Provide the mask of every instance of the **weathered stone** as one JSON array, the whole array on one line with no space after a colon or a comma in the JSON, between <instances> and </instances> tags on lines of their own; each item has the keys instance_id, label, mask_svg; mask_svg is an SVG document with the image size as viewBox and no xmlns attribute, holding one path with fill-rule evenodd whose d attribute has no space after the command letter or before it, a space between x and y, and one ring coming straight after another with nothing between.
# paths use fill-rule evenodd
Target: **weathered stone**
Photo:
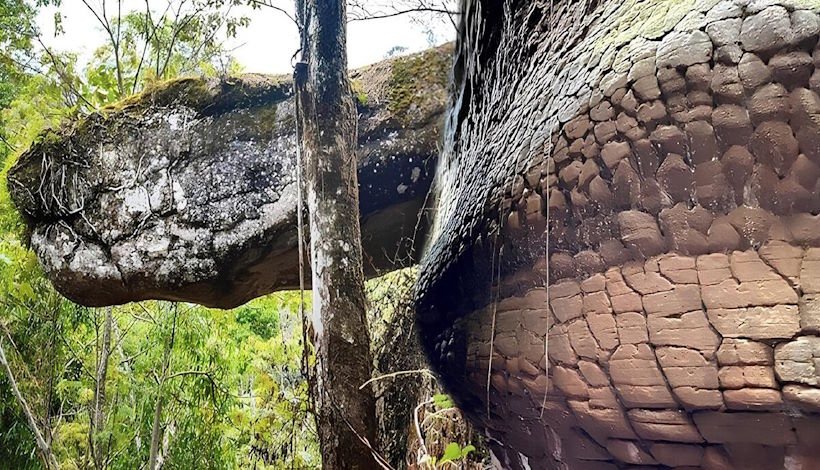
<instances>
[{"instance_id":1,"label":"weathered stone","mask_svg":"<svg viewBox=\"0 0 820 470\"><path fill-rule=\"evenodd\" d=\"M663 376L658 368L654 354L647 344L623 344L610 356L610 372L613 383L620 395L623 403L629 407L662 408L674 406L675 401L669 393Z\"/></svg>"},{"instance_id":2,"label":"weathered stone","mask_svg":"<svg viewBox=\"0 0 820 470\"><path fill-rule=\"evenodd\" d=\"M732 308L734 309L713 308L707 309L707 315L712 325L723 337L759 339L792 338L800 329L799 318L797 306L793 305L777 305L770 307Z\"/></svg>"},{"instance_id":3,"label":"weathered stone","mask_svg":"<svg viewBox=\"0 0 820 470\"><path fill-rule=\"evenodd\" d=\"M699 30L692 32L673 32L665 36L658 47L656 61L658 67L666 67L689 66L694 64L707 62L711 59L712 51L712 43L708 35Z\"/></svg>"},{"instance_id":4,"label":"weathered stone","mask_svg":"<svg viewBox=\"0 0 820 470\"><path fill-rule=\"evenodd\" d=\"M651 256L660 253L665 249L666 243L658 228L655 218L649 214L638 211L633 210L622 212L617 216L621 234L621 240L627 248L634 249L646 256Z\"/></svg>"},{"instance_id":5,"label":"weathered stone","mask_svg":"<svg viewBox=\"0 0 820 470\"><path fill-rule=\"evenodd\" d=\"M681 346L696 349L710 356L714 353L719 344L720 339L712 330L703 312L699 310L685 313L679 317L663 317L652 315L648 316L647 323L649 331L650 342L655 345L662 345Z\"/></svg>"},{"instance_id":6,"label":"weathered stone","mask_svg":"<svg viewBox=\"0 0 820 470\"><path fill-rule=\"evenodd\" d=\"M820 385L820 350L820 337L812 336L803 336L791 341L778 344L775 348L775 372L780 381L795 382L815 386Z\"/></svg>"},{"instance_id":7,"label":"weathered stone","mask_svg":"<svg viewBox=\"0 0 820 470\"><path fill-rule=\"evenodd\" d=\"M212 306L232 307L274 290L298 286L296 221L295 142L291 81L261 75L246 75L225 80L190 78L157 85L120 107L78 119L73 131L62 134L54 131L20 158L9 174L11 196L30 224L32 246L58 290L71 299L87 305L107 305L151 298L191 301ZM431 79L420 106L401 115L393 113L386 98L360 110L359 133L362 242L366 256L365 270L370 276L394 268L391 259L399 248L399 258L418 251L412 242L395 242L412 233L419 209L432 180L433 160L446 94L444 84ZM394 60L374 68L354 72L366 93L374 98L382 94ZM55 198L33 197L43 182L53 188ZM445 57L448 47L423 53L428 57ZM445 59L430 62L444 68Z\"/></svg>"},{"instance_id":8,"label":"weathered stone","mask_svg":"<svg viewBox=\"0 0 820 470\"><path fill-rule=\"evenodd\" d=\"M777 383L774 377L774 372L772 366L726 366L720 368L718 374L721 387L725 389L738 389L748 387L777 388Z\"/></svg>"},{"instance_id":9,"label":"weathered stone","mask_svg":"<svg viewBox=\"0 0 820 470\"><path fill-rule=\"evenodd\" d=\"M783 399L780 391L764 388L746 388L735 390L727 390L723 392L725 402L728 409L737 410L746 410L751 411L760 410L777 409L782 407Z\"/></svg>"},{"instance_id":10,"label":"weathered stone","mask_svg":"<svg viewBox=\"0 0 820 470\"><path fill-rule=\"evenodd\" d=\"M624 440L610 439L607 443L607 449L611 455L621 462L638 465L653 465L657 463L654 458L639 447L632 441Z\"/></svg>"},{"instance_id":11,"label":"weathered stone","mask_svg":"<svg viewBox=\"0 0 820 470\"><path fill-rule=\"evenodd\" d=\"M704 441L695 427L684 412L676 410L660 410L634 409L628 411L628 416L636 432L641 438L651 440L691 443L699 443Z\"/></svg>"},{"instance_id":12,"label":"weathered stone","mask_svg":"<svg viewBox=\"0 0 820 470\"><path fill-rule=\"evenodd\" d=\"M773 351L771 347L764 343L756 342L743 339L739 339L725 338L717 352L717 356L721 365L773 365Z\"/></svg>"},{"instance_id":13,"label":"weathered stone","mask_svg":"<svg viewBox=\"0 0 820 470\"><path fill-rule=\"evenodd\" d=\"M704 450L703 446L679 444L656 443L651 446L650 451L655 458L660 464L672 467L679 467L686 466L699 467L703 458Z\"/></svg>"},{"instance_id":14,"label":"weathered stone","mask_svg":"<svg viewBox=\"0 0 820 470\"><path fill-rule=\"evenodd\" d=\"M757 443L767 445L786 445L794 443L796 439L790 419L786 415L769 413L724 413L707 411L694 414L695 423L702 436L710 443L731 443L736 442ZM767 432L759 432L763 428Z\"/></svg>"}]
</instances>

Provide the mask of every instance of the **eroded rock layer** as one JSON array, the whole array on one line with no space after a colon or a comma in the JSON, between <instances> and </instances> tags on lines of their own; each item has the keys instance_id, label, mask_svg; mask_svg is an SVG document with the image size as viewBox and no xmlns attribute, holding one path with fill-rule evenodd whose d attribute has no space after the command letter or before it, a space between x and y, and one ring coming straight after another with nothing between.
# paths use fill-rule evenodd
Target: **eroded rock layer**
<instances>
[{"instance_id":1,"label":"eroded rock layer","mask_svg":"<svg viewBox=\"0 0 820 470\"><path fill-rule=\"evenodd\" d=\"M709 468L814 468L820 466L820 371L818 365L817 282L820 263L820 84L817 6L801 2L710 1L509 2L466 1L455 74L456 93L439 170L437 211L432 240L423 262L418 296L419 322L430 355L460 401L492 439L499 462L507 468L621 468L633 466Z\"/></svg>"},{"instance_id":2,"label":"eroded rock layer","mask_svg":"<svg viewBox=\"0 0 820 470\"><path fill-rule=\"evenodd\" d=\"M138 96L44 134L9 172L9 190L30 229L32 245L47 275L61 293L78 303L97 306L144 299L180 300L227 308L276 290L298 286L297 252L294 106L290 81L279 77L246 75L224 79L185 78L154 86ZM352 83L359 105L359 177L366 273L373 274L413 262L416 245L423 239L426 227L417 216L429 188L435 163L451 46L392 60L352 72Z\"/></svg>"}]
</instances>

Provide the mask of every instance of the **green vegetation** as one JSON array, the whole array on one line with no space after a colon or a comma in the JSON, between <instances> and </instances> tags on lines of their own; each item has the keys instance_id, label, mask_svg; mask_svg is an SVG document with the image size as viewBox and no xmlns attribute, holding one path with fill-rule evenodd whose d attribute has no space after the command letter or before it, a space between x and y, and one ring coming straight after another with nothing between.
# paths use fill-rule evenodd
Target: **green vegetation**
<instances>
[{"instance_id":1,"label":"green vegetation","mask_svg":"<svg viewBox=\"0 0 820 470\"><path fill-rule=\"evenodd\" d=\"M435 103L442 102L440 97L431 97L428 84L441 83L442 89L446 89L449 70L447 66L449 59L449 51L444 48L428 50L422 53L406 57L399 57L393 60L391 75L388 84L389 88L388 95L389 103L388 108L394 115L401 116L414 109L414 107L425 109Z\"/></svg>"}]
</instances>

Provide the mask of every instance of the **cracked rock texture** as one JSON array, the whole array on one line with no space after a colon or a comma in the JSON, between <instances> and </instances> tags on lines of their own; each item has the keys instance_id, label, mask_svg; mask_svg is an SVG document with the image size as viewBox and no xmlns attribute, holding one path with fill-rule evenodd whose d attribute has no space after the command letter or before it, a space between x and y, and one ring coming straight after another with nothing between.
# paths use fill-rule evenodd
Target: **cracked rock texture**
<instances>
[{"instance_id":1,"label":"cracked rock texture","mask_svg":"<svg viewBox=\"0 0 820 470\"><path fill-rule=\"evenodd\" d=\"M661 1L464 1L465 20L456 49L455 86L435 188L437 210L420 273L417 306L421 335L430 357L461 405L485 431L500 465L510 469L731 468L820 468L820 133L820 19L817 2L725 0Z\"/></svg>"},{"instance_id":2,"label":"cracked rock texture","mask_svg":"<svg viewBox=\"0 0 820 470\"><path fill-rule=\"evenodd\" d=\"M254 74L222 79L185 78L157 85L134 97L42 135L9 172L9 189L30 230L31 243L46 273L60 292L78 303L95 306L158 298L196 302L210 306L231 307L274 290L298 286L297 254L294 103L289 79ZM390 60L352 72L351 77L359 108L359 177L366 273L374 274L410 263L427 227L417 219L432 178L452 45L411 56Z\"/></svg>"}]
</instances>

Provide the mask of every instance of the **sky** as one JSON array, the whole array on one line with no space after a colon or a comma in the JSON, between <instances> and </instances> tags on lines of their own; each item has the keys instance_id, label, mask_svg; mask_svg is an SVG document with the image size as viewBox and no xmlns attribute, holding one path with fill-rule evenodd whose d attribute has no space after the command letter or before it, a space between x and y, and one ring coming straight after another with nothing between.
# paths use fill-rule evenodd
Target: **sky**
<instances>
[{"instance_id":1,"label":"sky","mask_svg":"<svg viewBox=\"0 0 820 470\"><path fill-rule=\"evenodd\" d=\"M292 73L291 59L298 46L298 35L294 24L280 12L266 8L252 10L247 7L237 7L233 12L249 17L251 21L249 26L239 30L237 37L228 42L228 46L246 72L271 73ZM383 60L387 51L396 46L406 47L408 53L422 50L432 46L424 27L416 23L406 14L390 18L351 22L348 26L348 61L351 69ZM51 7L41 10L38 16L38 22L46 45L53 49L74 51L80 53L80 64L87 62L94 49L105 41L104 32L92 14L81 0L63 0L59 8L64 33L55 37L54 18L56 8ZM451 25L440 21L433 23L436 45L452 40L456 33ZM144 9L144 0L123 0L123 14L130 9ZM292 12L294 2L287 0L274 0L274 4ZM147 0L158 9L166 5L166 0ZM99 8L101 0L86 0L93 6ZM108 10L115 13L111 5L117 2L109 1Z\"/></svg>"}]
</instances>

